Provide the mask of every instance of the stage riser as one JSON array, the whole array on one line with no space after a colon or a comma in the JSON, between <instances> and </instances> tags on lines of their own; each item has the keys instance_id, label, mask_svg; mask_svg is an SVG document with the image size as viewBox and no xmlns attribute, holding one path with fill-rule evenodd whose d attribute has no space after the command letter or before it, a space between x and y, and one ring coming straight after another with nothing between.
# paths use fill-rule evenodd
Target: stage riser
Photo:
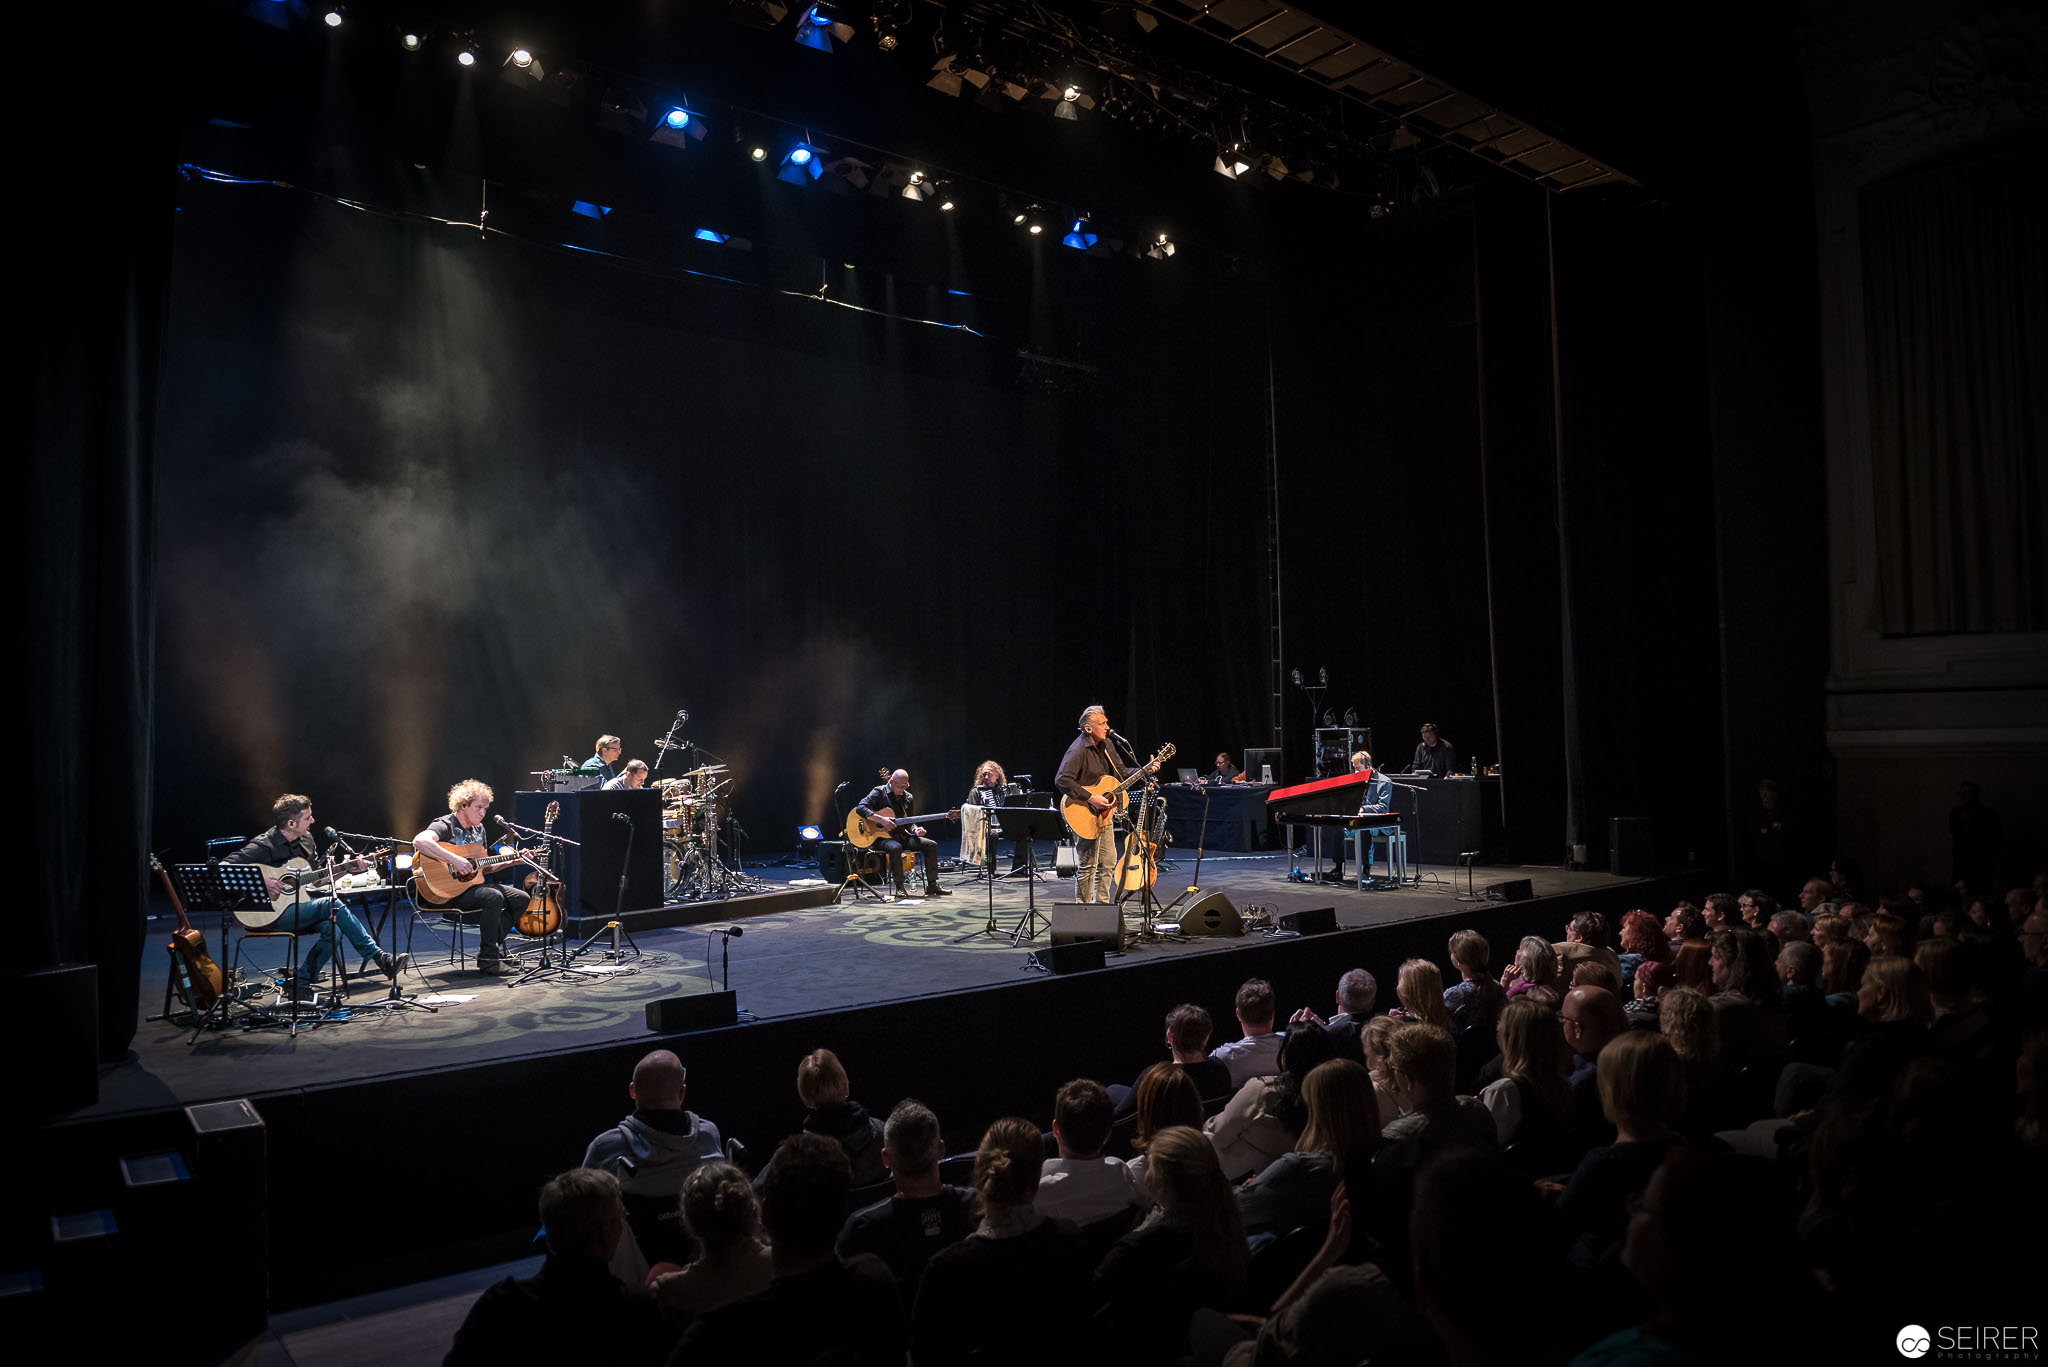
<instances>
[{"instance_id":1,"label":"stage riser","mask_svg":"<svg viewBox=\"0 0 2048 1367\"><path fill-rule=\"evenodd\" d=\"M659 1036L549 1054L543 1022L528 1056L255 1097L269 1130L273 1311L324 1302L526 1254L536 1226L535 1195L548 1176L579 1161L589 1138L632 1108L626 1089L633 1063L651 1047L674 1047L691 1071L686 1104L750 1146L756 1166L802 1119L794 1085L796 1061L808 1050L829 1045L848 1066L855 1097L880 1115L903 1096L916 1096L940 1114L949 1153L970 1150L990 1118L1019 1111L1045 1124L1056 1088L1078 1074L1127 1083L1158 1056L1162 1018L1177 1002L1197 1001L1216 1018L1219 1041L1235 1035L1231 1000L1245 977L1266 977L1286 1012L1305 1004L1327 1014L1339 974L1359 964L1373 971L1388 1005L1399 963L1416 955L1444 962L1449 934L1467 926L1486 934L1503 962L1524 933L1559 939L1571 913L1597 908L1615 922L1631 906L1661 910L1700 887L1660 879L1513 904L1433 904L1426 918L1302 938L1247 937L1230 952L1147 958L1140 952L1112 959L1107 970L1059 977L1021 972L1016 983L665 1038ZM54 1165L46 1190L105 1189L116 1153L181 1143L182 1115L172 1112L52 1126L23 1159Z\"/></svg>"}]
</instances>

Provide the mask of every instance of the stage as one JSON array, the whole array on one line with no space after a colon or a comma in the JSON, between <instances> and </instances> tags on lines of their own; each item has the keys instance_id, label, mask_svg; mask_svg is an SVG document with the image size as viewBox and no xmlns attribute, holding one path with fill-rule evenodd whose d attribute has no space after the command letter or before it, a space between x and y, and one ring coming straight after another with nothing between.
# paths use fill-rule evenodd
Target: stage
<instances>
[{"instance_id":1,"label":"stage","mask_svg":"<svg viewBox=\"0 0 2048 1367\"><path fill-rule=\"evenodd\" d=\"M1217 1020L1216 1041L1236 1037L1231 996L1246 976L1271 980L1284 1013L1306 1005L1328 1013L1339 973L1365 965L1389 1002L1399 962L1415 954L1444 962L1447 936L1468 925L1489 936L1501 961L1525 932L1558 939L1573 911L1663 907L1698 890L1689 877L1638 880L1531 866L1480 868L1476 886L1528 877L1533 901L1461 900L1463 874L1425 866L1423 886L1384 891L1288 882L1289 856L1278 853L1206 858L1200 887L1276 913L1334 907L1337 930L1314 936L1263 933L1135 944L1097 971L1055 976L1032 968L1028 945L1012 945L1007 933L1027 909L1021 880L997 880L992 908L1001 936L978 935L990 917L988 885L963 872L944 875L951 897L796 906L832 890L795 888L719 904L717 924L741 929L730 943L730 983L745 1014L740 1025L664 1037L645 1028L646 1002L711 991L720 972L718 937L699 925L637 931L638 967L583 983L558 979L519 986L450 967L430 920L416 923L407 992L450 998L438 1013L365 1011L289 1035L280 1027L193 1034L172 1021L145 1022L126 1061L102 1069L100 1102L47 1126L29 1156L55 1175L47 1189L68 1193L56 1216L101 1206L126 1220L117 1158L175 1151L201 1180L156 1203L234 1201L245 1255L268 1263L270 1309L301 1306L521 1256L533 1234L533 1193L550 1174L578 1161L590 1137L631 1108L625 1089L634 1060L657 1044L677 1049L690 1071L686 1104L747 1145L755 1165L801 1121L794 1066L805 1051L828 1045L846 1062L856 1098L880 1113L912 1094L939 1112L950 1153L970 1148L989 1119L1016 1111L1047 1121L1054 1089L1076 1074L1127 1082L1157 1056L1164 1013L1182 1000L1204 1004ZM261 1118L265 1161L209 1174L184 1105L244 1097ZM350 1219L323 1226L324 1258L299 1258L293 1231L333 1203L350 1212L373 1200L393 1227ZM140 1015L160 1011L168 915L151 920ZM1036 890L1042 912L1072 887L1048 878ZM360 978L352 1001L381 998L382 978ZM1162 885L1186 887L1193 861L1162 873ZM815 869L750 869L794 882ZM221 941L210 916L202 927L215 954Z\"/></svg>"}]
</instances>

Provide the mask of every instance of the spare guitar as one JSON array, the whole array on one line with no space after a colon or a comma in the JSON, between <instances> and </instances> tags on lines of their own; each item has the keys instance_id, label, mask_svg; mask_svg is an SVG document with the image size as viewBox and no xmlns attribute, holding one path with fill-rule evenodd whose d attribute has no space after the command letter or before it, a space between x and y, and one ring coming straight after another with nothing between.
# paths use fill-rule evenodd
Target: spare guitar
<instances>
[{"instance_id":1,"label":"spare guitar","mask_svg":"<svg viewBox=\"0 0 2048 1367\"><path fill-rule=\"evenodd\" d=\"M865 849L880 840L889 838L897 827L910 827L926 821L958 821L960 809L897 818L881 812L872 817L863 816L857 808L848 813L845 825L845 834L848 841L858 848Z\"/></svg>"},{"instance_id":2,"label":"spare guitar","mask_svg":"<svg viewBox=\"0 0 2048 1367\"><path fill-rule=\"evenodd\" d=\"M1092 795L1109 800L1110 810L1098 813L1089 803L1067 798L1061 802L1061 811L1068 825L1080 840L1091 841L1100 837L1104 821L1122 812L1127 806L1126 788L1147 777L1149 768L1170 758L1177 752L1173 743L1166 743L1146 764L1121 781L1106 775L1083 787Z\"/></svg>"},{"instance_id":3,"label":"spare guitar","mask_svg":"<svg viewBox=\"0 0 2048 1367\"><path fill-rule=\"evenodd\" d=\"M553 934L561 920L560 892L561 882L551 872L552 840L544 839L537 853L538 870L528 873L521 882L530 899L529 908L518 917L517 925L522 936L539 937ZM545 809L543 831L543 837L551 835L552 825L560 813L560 801L550 801Z\"/></svg>"},{"instance_id":4,"label":"spare guitar","mask_svg":"<svg viewBox=\"0 0 2048 1367\"><path fill-rule=\"evenodd\" d=\"M468 877L458 877L449 865L429 855L416 854L412 865L413 895L417 902L432 907L444 906L456 900L469 890L481 885L487 873L514 863L530 863L532 851L522 851L487 857L487 847L479 844L461 846L443 845L446 849L470 862L474 869Z\"/></svg>"},{"instance_id":5,"label":"spare guitar","mask_svg":"<svg viewBox=\"0 0 2048 1367\"><path fill-rule=\"evenodd\" d=\"M371 860L388 852L388 847L380 847L333 868L331 872L326 868L314 869L306 858L298 857L283 865L257 865L265 878L277 880L282 886L265 907L236 908L233 913L238 923L251 930L265 929L278 920L303 897L320 895L332 878L339 878L369 869Z\"/></svg>"},{"instance_id":6,"label":"spare guitar","mask_svg":"<svg viewBox=\"0 0 2048 1367\"><path fill-rule=\"evenodd\" d=\"M183 968L188 1003L195 1011L206 1012L223 992L223 974L207 951L203 935L192 926L166 870L152 853L149 865L161 880L178 922L168 947L176 956Z\"/></svg>"}]
</instances>

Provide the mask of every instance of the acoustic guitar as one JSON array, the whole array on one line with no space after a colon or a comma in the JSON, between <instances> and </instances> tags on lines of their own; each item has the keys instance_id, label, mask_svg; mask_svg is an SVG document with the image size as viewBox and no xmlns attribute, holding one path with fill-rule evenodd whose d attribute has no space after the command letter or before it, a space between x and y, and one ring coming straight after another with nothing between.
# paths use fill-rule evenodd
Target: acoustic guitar
<instances>
[{"instance_id":1,"label":"acoustic guitar","mask_svg":"<svg viewBox=\"0 0 2048 1367\"><path fill-rule=\"evenodd\" d=\"M277 880L282 886L266 906L235 909L233 913L238 923L250 930L261 930L270 927L307 894L317 895L326 888L329 882L369 868L371 860L388 852L388 847L381 847L337 866L331 872L325 868L316 869L303 857L297 857L283 865L255 864L265 878Z\"/></svg>"},{"instance_id":2,"label":"acoustic guitar","mask_svg":"<svg viewBox=\"0 0 2048 1367\"><path fill-rule=\"evenodd\" d=\"M882 814L871 817L864 816L857 808L849 812L845 825L845 834L848 841L859 849L866 849L880 840L890 838L896 828L913 826L924 821L950 821L959 819L960 809L895 818Z\"/></svg>"},{"instance_id":3,"label":"acoustic guitar","mask_svg":"<svg viewBox=\"0 0 2048 1367\"><path fill-rule=\"evenodd\" d=\"M1089 842L1100 837L1104 821L1124 811L1128 803L1125 790L1131 785L1144 779L1150 766L1164 762L1176 753L1176 747L1168 742L1151 757L1150 761L1122 780L1105 775L1084 787L1091 795L1109 800L1110 810L1098 813L1089 803L1068 798L1062 801L1061 811L1068 825L1079 839Z\"/></svg>"},{"instance_id":4,"label":"acoustic guitar","mask_svg":"<svg viewBox=\"0 0 2048 1367\"><path fill-rule=\"evenodd\" d=\"M539 937L553 934L561 920L560 890L561 882L551 872L552 841L544 838L538 853L539 869L526 875L521 884L530 897L529 908L518 917L517 925L522 936ZM544 837L551 835L552 826L560 812L560 801L550 801L545 809L543 831Z\"/></svg>"},{"instance_id":5,"label":"acoustic guitar","mask_svg":"<svg viewBox=\"0 0 2048 1367\"><path fill-rule=\"evenodd\" d=\"M168 946L183 966L189 1005L196 1011L206 1012L223 993L223 973L207 951L203 935L192 926L166 870L152 853L149 864L161 881L179 923Z\"/></svg>"},{"instance_id":6,"label":"acoustic guitar","mask_svg":"<svg viewBox=\"0 0 2048 1367\"><path fill-rule=\"evenodd\" d=\"M416 854L412 868L415 900L427 906L438 907L452 903L471 889L480 886L488 873L511 864L531 862L531 851L521 851L490 857L484 844L458 846L443 845L444 849L469 861L474 869L468 877L458 877L449 865L430 855Z\"/></svg>"}]
</instances>

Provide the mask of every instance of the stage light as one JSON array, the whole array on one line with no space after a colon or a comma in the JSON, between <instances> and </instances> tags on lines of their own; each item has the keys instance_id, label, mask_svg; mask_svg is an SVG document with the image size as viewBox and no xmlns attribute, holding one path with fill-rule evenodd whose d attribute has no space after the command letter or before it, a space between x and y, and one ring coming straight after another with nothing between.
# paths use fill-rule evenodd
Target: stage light
<instances>
[{"instance_id":1,"label":"stage light","mask_svg":"<svg viewBox=\"0 0 2048 1367\"><path fill-rule=\"evenodd\" d=\"M731 236L709 228L698 228L693 235L695 239L720 245L724 245Z\"/></svg>"},{"instance_id":2,"label":"stage light","mask_svg":"<svg viewBox=\"0 0 2048 1367\"><path fill-rule=\"evenodd\" d=\"M533 55L528 49L520 48L512 51L509 56L510 62L515 66L523 69L529 67L533 64Z\"/></svg>"},{"instance_id":3,"label":"stage light","mask_svg":"<svg viewBox=\"0 0 2048 1367\"><path fill-rule=\"evenodd\" d=\"M529 84L545 81L546 72L529 49L519 48L510 52L501 66L500 73L503 80L525 89Z\"/></svg>"},{"instance_id":4,"label":"stage light","mask_svg":"<svg viewBox=\"0 0 2048 1367\"><path fill-rule=\"evenodd\" d=\"M656 120L650 137L652 141L685 149L693 141L702 141L708 132L707 122L703 117L679 105L672 105Z\"/></svg>"},{"instance_id":5,"label":"stage light","mask_svg":"<svg viewBox=\"0 0 2048 1367\"><path fill-rule=\"evenodd\" d=\"M476 58L475 52L465 47L458 54L456 59L461 66L466 67L475 66Z\"/></svg>"},{"instance_id":6,"label":"stage light","mask_svg":"<svg viewBox=\"0 0 2048 1367\"><path fill-rule=\"evenodd\" d=\"M344 16L340 7L329 8L323 17L323 21L329 28L337 28L342 25Z\"/></svg>"},{"instance_id":7,"label":"stage light","mask_svg":"<svg viewBox=\"0 0 2048 1367\"><path fill-rule=\"evenodd\" d=\"M809 842L814 842L822 839L822 829L815 825L806 825L800 827L798 831L798 837L800 841Z\"/></svg>"},{"instance_id":8,"label":"stage light","mask_svg":"<svg viewBox=\"0 0 2048 1367\"><path fill-rule=\"evenodd\" d=\"M758 163L765 161L768 154L768 149L760 145L756 145L751 148L749 155L751 160Z\"/></svg>"},{"instance_id":9,"label":"stage light","mask_svg":"<svg viewBox=\"0 0 2048 1367\"><path fill-rule=\"evenodd\" d=\"M828 53L833 50L835 42L846 42L852 38L853 30L850 25L838 19L825 4L813 4L800 18L793 37L798 44Z\"/></svg>"},{"instance_id":10,"label":"stage light","mask_svg":"<svg viewBox=\"0 0 2048 1367\"><path fill-rule=\"evenodd\" d=\"M949 198L942 201L938 207L941 211L948 212L953 211L955 207L954 202Z\"/></svg>"},{"instance_id":11,"label":"stage light","mask_svg":"<svg viewBox=\"0 0 2048 1367\"><path fill-rule=\"evenodd\" d=\"M421 42L419 35L412 33L407 33L402 36L401 42L404 49L410 52L416 52L420 50Z\"/></svg>"},{"instance_id":12,"label":"stage light","mask_svg":"<svg viewBox=\"0 0 2048 1367\"><path fill-rule=\"evenodd\" d=\"M1253 168L1248 154L1240 144L1233 144L1227 151L1219 149L1214 164L1214 171L1234 181Z\"/></svg>"},{"instance_id":13,"label":"stage light","mask_svg":"<svg viewBox=\"0 0 2048 1367\"><path fill-rule=\"evenodd\" d=\"M573 213L600 221L611 212L611 207L588 201L574 201L572 208Z\"/></svg>"},{"instance_id":14,"label":"stage light","mask_svg":"<svg viewBox=\"0 0 2048 1367\"><path fill-rule=\"evenodd\" d=\"M1154 242L1148 245L1144 254L1150 259L1164 260L1174 256L1176 245L1167 233L1161 232L1156 235Z\"/></svg>"},{"instance_id":15,"label":"stage light","mask_svg":"<svg viewBox=\"0 0 2048 1367\"><path fill-rule=\"evenodd\" d=\"M1034 222L1028 225L1027 231L1034 236L1042 234L1044 225Z\"/></svg>"},{"instance_id":16,"label":"stage light","mask_svg":"<svg viewBox=\"0 0 2048 1367\"><path fill-rule=\"evenodd\" d=\"M1075 102L1079 100L1081 93L1078 87L1070 84L1064 87L1062 91L1062 99L1067 102Z\"/></svg>"},{"instance_id":17,"label":"stage light","mask_svg":"<svg viewBox=\"0 0 2048 1367\"><path fill-rule=\"evenodd\" d=\"M1086 218L1075 218L1072 223L1069 232L1062 237L1062 244L1075 249L1085 251L1095 247L1099 236L1092 230L1092 226Z\"/></svg>"},{"instance_id":18,"label":"stage light","mask_svg":"<svg viewBox=\"0 0 2048 1367\"><path fill-rule=\"evenodd\" d=\"M395 870L408 870L412 867L414 855L410 850L393 855L392 866Z\"/></svg>"},{"instance_id":19,"label":"stage light","mask_svg":"<svg viewBox=\"0 0 2048 1367\"><path fill-rule=\"evenodd\" d=\"M800 142L786 154L777 173L777 179L796 185L807 185L817 180L823 174L823 158L819 149Z\"/></svg>"}]
</instances>

